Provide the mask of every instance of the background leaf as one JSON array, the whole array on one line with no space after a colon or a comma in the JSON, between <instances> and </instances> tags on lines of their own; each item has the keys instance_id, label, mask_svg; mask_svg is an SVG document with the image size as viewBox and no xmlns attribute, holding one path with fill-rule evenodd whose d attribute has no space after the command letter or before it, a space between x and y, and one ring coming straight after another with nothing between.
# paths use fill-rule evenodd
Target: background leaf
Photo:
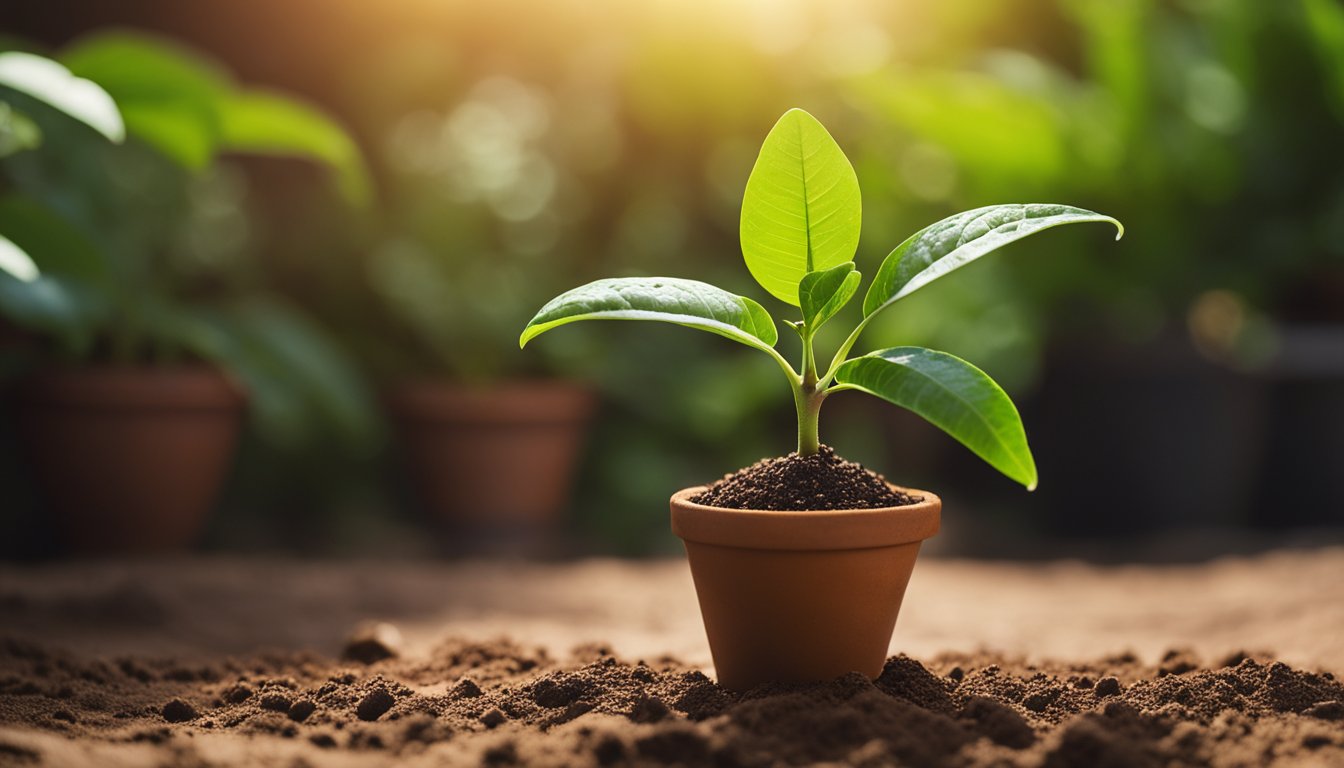
<instances>
[{"instance_id":1,"label":"background leaf","mask_svg":"<svg viewBox=\"0 0 1344 768\"><path fill-rule=\"evenodd\" d=\"M203 359L219 364L241 380L247 388L251 417L261 436L274 446L285 448L311 447L333 437L348 445L368 445L379 436L374 397L356 367L326 332L298 310L283 301L260 296L244 301L216 306L193 306L168 303L154 307L154 329L168 341Z\"/></svg>"},{"instance_id":2,"label":"background leaf","mask_svg":"<svg viewBox=\"0 0 1344 768\"><path fill-rule=\"evenodd\" d=\"M4 236L0 234L0 270L21 282L32 282L39 277L40 271L29 255L22 249Z\"/></svg>"},{"instance_id":3,"label":"background leaf","mask_svg":"<svg viewBox=\"0 0 1344 768\"><path fill-rule=\"evenodd\" d=\"M844 307L856 292L862 275L855 270L854 262L848 262L821 272L811 272L804 276L799 286L799 302L806 325L810 331L815 331Z\"/></svg>"},{"instance_id":4,"label":"background leaf","mask_svg":"<svg viewBox=\"0 0 1344 768\"><path fill-rule=\"evenodd\" d=\"M67 220L37 201L12 194L0 197L0 232L30 257L41 272L77 279L95 284L105 283L108 279L108 265L105 257L93 243Z\"/></svg>"},{"instance_id":5,"label":"background leaf","mask_svg":"<svg viewBox=\"0 0 1344 768\"><path fill-rule=\"evenodd\" d=\"M93 342L92 330L100 319L107 306L78 283L59 278L40 276L30 281L23 281L0 272L0 315L18 327L48 334L60 344L61 348L75 355L85 354Z\"/></svg>"},{"instance_id":6,"label":"background leaf","mask_svg":"<svg viewBox=\"0 0 1344 768\"><path fill-rule=\"evenodd\" d=\"M1033 490L1037 483L1037 472L1017 409L1004 391L987 375L972 365L949 354L919 347L898 347L878 351L844 363L838 370L836 380L846 388L867 392L918 414L960 442L1005 475Z\"/></svg>"},{"instance_id":7,"label":"background leaf","mask_svg":"<svg viewBox=\"0 0 1344 768\"><path fill-rule=\"evenodd\" d=\"M881 266L865 298L863 311L866 317L937 279L1001 247L1041 231L1066 224L1088 222L1109 222L1117 227L1117 240L1123 233L1123 226L1114 218L1075 207L1055 204L1009 204L983 207L953 215L927 227L909 238L890 253Z\"/></svg>"},{"instance_id":8,"label":"background leaf","mask_svg":"<svg viewBox=\"0 0 1344 768\"><path fill-rule=\"evenodd\" d=\"M79 40L62 53L61 60L73 73L91 80L104 87L121 108L127 131L191 170L202 170L213 160L220 134L219 105L233 86L226 74L210 61L177 44L146 34L124 31L100 32Z\"/></svg>"},{"instance_id":9,"label":"background leaf","mask_svg":"<svg viewBox=\"0 0 1344 768\"><path fill-rule=\"evenodd\" d=\"M776 325L764 308L756 302L702 282L676 278L651 277L602 279L573 289L548 302L526 326L520 340L521 347L536 336L554 327L582 320L643 320L673 323L711 332L757 348L772 348L778 339Z\"/></svg>"},{"instance_id":10,"label":"background leaf","mask_svg":"<svg viewBox=\"0 0 1344 768\"><path fill-rule=\"evenodd\" d=\"M10 259L16 254L31 261L32 268L17 274L0 274L0 314L20 327L52 334L68 351L79 352L87 349L92 342L93 330L109 310L106 289L109 277L105 256L92 242L66 220L36 201L12 195L0 197L0 251L8 250Z\"/></svg>"},{"instance_id":11,"label":"background leaf","mask_svg":"<svg viewBox=\"0 0 1344 768\"><path fill-rule=\"evenodd\" d=\"M259 91L249 91L230 96L224 102L220 113L223 148L230 151L305 158L327 165L336 173L338 186L347 200L359 205L367 204L370 196L369 180L358 147L342 128L318 110L287 97Z\"/></svg>"},{"instance_id":12,"label":"background leaf","mask_svg":"<svg viewBox=\"0 0 1344 768\"><path fill-rule=\"evenodd\" d=\"M778 299L798 306L798 285L806 273L824 270L854 258L861 227L861 200L857 178L850 163L832 137L814 117L799 108L787 111L767 135L749 178L743 199L740 226L741 247L748 269L759 284Z\"/></svg>"},{"instance_id":13,"label":"background leaf","mask_svg":"<svg viewBox=\"0 0 1344 768\"><path fill-rule=\"evenodd\" d=\"M26 115L16 110L8 103L0 101L0 159L24 150L36 148L42 144L42 132L38 125Z\"/></svg>"},{"instance_id":14,"label":"background leaf","mask_svg":"<svg viewBox=\"0 0 1344 768\"><path fill-rule=\"evenodd\" d=\"M1331 0L1304 0L1303 7L1306 19L1306 27L1318 56L1324 65L1322 69L1322 81L1329 92L1332 106L1340 116L1344 118L1344 8Z\"/></svg>"},{"instance_id":15,"label":"background leaf","mask_svg":"<svg viewBox=\"0 0 1344 768\"><path fill-rule=\"evenodd\" d=\"M0 85L22 92L45 103L79 121L88 125L112 141L121 143L125 136L125 127L120 113L112 97L94 82L74 75L62 64L44 57L17 51L0 53Z\"/></svg>"}]
</instances>

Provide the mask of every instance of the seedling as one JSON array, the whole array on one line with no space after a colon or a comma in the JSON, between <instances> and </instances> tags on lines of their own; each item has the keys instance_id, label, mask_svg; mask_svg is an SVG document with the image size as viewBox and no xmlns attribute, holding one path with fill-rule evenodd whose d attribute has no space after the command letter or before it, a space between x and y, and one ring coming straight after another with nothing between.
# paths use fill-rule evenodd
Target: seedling
<instances>
[{"instance_id":1,"label":"seedling","mask_svg":"<svg viewBox=\"0 0 1344 768\"><path fill-rule=\"evenodd\" d=\"M1110 222L1123 235L1121 222L1102 214L1059 204L1005 204L965 211L928 226L897 246L883 261L862 303L863 316L824 368L818 366L814 343L816 332L855 296L861 277L852 260L859 240L861 215L860 190L852 165L826 129L807 112L794 108L783 115L766 138L745 188L739 234L745 262L754 279L771 295L801 310L801 320L783 322L801 338L800 371L774 349L779 336L774 319L760 303L697 280L661 277L601 279L566 292L544 305L522 332L520 346L551 328L582 320L645 320L667 322L708 331L761 350L777 362L792 388L798 419L797 453L806 457L819 451L818 416L823 402L833 393L848 390L862 391L913 411L949 434L1006 476L1034 490L1038 474L1017 409L1002 388L976 366L945 352L910 346L887 348L856 357L848 356L863 331L880 312L936 280L1001 247L1047 229L1071 223Z\"/></svg>"}]
</instances>

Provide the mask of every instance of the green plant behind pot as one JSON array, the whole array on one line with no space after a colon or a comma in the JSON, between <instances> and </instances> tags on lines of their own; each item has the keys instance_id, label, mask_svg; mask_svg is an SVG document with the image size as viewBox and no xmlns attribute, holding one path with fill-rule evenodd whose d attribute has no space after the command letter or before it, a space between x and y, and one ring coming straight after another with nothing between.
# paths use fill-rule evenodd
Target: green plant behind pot
<instances>
[{"instance_id":1,"label":"green plant behind pot","mask_svg":"<svg viewBox=\"0 0 1344 768\"><path fill-rule=\"evenodd\" d=\"M85 283L98 284L105 280L104 265L90 244L68 229L62 221L41 206L17 196L0 197L0 313L15 319L20 326L40 328L62 338L64 343L76 348L85 342L79 331L86 324L79 286ZM55 60L29 53L13 51L0 53L0 159L42 146L43 134L39 124L12 102L28 99L57 114L83 124L115 144L125 140L123 118L109 94L93 82L76 76ZM49 244L53 267L45 275L21 243Z\"/></svg>"},{"instance_id":2,"label":"green plant behind pot","mask_svg":"<svg viewBox=\"0 0 1344 768\"><path fill-rule=\"evenodd\" d=\"M94 34L61 51L58 64L47 58L46 79L60 95L43 101L18 88L9 88L42 136L44 145L16 153L0 162L0 231L32 257L34 268L19 279L0 274L0 314L38 338L25 365L102 363L150 365L206 360L230 370L248 386L258 427L276 443L292 445L313 440L317 431L365 441L373 431L372 403L357 374L338 346L300 311L268 290L263 269L251 259L250 224L240 176L221 160L230 155L285 156L311 161L328 170L346 205L357 214L370 203L370 184L355 142L335 123L306 104L274 93L239 87L220 66L179 45L140 34L115 31ZM70 105L97 104L90 89L103 94L124 123L127 141L114 145L81 123L99 126L113 139L121 138L106 114L71 112ZM188 258L191 242L210 244L212 259ZM222 210L227 217L203 233L196 230ZM0 54L0 79L6 58L37 59L25 53Z\"/></svg>"},{"instance_id":3,"label":"green plant behind pot","mask_svg":"<svg viewBox=\"0 0 1344 768\"><path fill-rule=\"evenodd\" d=\"M795 400L798 423L797 453L806 456L819 451L818 416L822 403L832 392L859 390L911 410L952 436L1002 473L1034 490L1038 475L1017 410L1003 390L982 371L950 354L918 347L894 347L851 359L847 356L865 328L878 313L942 277L999 248L1036 233L1074 222L1110 222L1123 234L1118 220L1071 206L1044 204L990 206L957 214L920 230L894 249L882 263L862 302L863 318L841 344L828 366L819 366L814 348L815 333L855 296L861 279L852 260L859 239L861 208L858 180L843 152L823 126L804 110L792 109L783 116L767 136L747 184L741 215L741 249L752 276L773 296L800 309L801 319L784 323L801 339L801 361L796 369L775 348L779 333L774 320L760 303L702 282L666 277L604 279L564 293L542 307L521 334L520 345L553 328L581 320L644 320L665 322L708 331L762 351L774 359L787 378Z\"/></svg>"}]
</instances>

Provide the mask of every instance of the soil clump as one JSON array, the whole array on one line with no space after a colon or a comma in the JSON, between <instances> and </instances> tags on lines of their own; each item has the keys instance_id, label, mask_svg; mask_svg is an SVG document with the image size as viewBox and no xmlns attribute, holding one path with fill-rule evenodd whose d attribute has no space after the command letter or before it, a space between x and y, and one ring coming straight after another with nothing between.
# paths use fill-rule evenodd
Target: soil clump
<instances>
[{"instance_id":1,"label":"soil clump","mask_svg":"<svg viewBox=\"0 0 1344 768\"><path fill-rule=\"evenodd\" d=\"M764 459L714 482L701 494L691 499L695 503L722 508L787 511L870 509L910 505L923 500L892 489L882 476L837 455L830 446L822 445L816 455L804 457L795 452L782 457Z\"/></svg>"}]
</instances>

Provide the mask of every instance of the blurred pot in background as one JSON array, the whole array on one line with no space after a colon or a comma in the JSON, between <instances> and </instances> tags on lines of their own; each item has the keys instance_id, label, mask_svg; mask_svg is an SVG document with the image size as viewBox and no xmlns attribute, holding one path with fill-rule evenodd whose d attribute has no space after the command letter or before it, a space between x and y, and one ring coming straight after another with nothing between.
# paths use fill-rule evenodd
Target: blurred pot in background
<instances>
[{"instance_id":1,"label":"blurred pot in background","mask_svg":"<svg viewBox=\"0 0 1344 768\"><path fill-rule=\"evenodd\" d=\"M226 375L204 365L166 368L89 368L47 372L27 379L17 397L18 425L45 507L59 540L73 553L156 553L183 550L198 541L232 460L246 404L242 392Z\"/></svg>"},{"instance_id":2,"label":"blurred pot in background","mask_svg":"<svg viewBox=\"0 0 1344 768\"><path fill-rule=\"evenodd\" d=\"M561 527L582 447L596 401L591 391L566 382L505 382L496 387L474 388L448 383L421 381L403 384L391 390L387 398L400 448L416 492L442 527L471 539L493 539L528 544L528 539L555 534Z\"/></svg>"},{"instance_id":3,"label":"blurred pot in background","mask_svg":"<svg viewBox=\"0 0 1344 768\"><path fill-rule=\"evenodd\" d=\"M387 166L393 170L389 186L388 233L369 258L370 284L382 306L387 331L365 345L367 359L387 379L384 396L413 491L452 549L552 551L564 540L566 511L596 399L591 391L563 379L576 354L572 346L542 360L518 354L517 329L554 288L583 270L564 243L566 221L555 211L566 184L576 184L555 151L553 98L539 87L496 75L470 85L460 99L441 111L414 112L390 128L385 145Z\"/></svg>"},{"instance_id":4,"label":"blurred pot in background","mask_svg":"<svg viewBox=\"0 0 1344 768\"><path fill-rule=\"evenodd\" d=\"M348 203L365 203L369 191L355 145L325 116L278 95L241 89L217 66L172 43L130 33L106 32L81 39L52 59L20 53L0 54L0 105L9 116L19 109L41 141L0 143L0 231L7 269L0 271L0 322L20 330L4 354L4 374L19 381L13 402L20 462L30 466L42 494L38 506L56 529L56 549L84 553L166 552L195 544L228 471L247 403L260 431L278 438L291 437L317 421L340 421L360 392L354 374L322 332L281 299L270 297L254 263L242 179L215 161L226 152L311 159L332 172ZM35 547L5 542L30 555Z\"/></svg>"}]
</instances>

